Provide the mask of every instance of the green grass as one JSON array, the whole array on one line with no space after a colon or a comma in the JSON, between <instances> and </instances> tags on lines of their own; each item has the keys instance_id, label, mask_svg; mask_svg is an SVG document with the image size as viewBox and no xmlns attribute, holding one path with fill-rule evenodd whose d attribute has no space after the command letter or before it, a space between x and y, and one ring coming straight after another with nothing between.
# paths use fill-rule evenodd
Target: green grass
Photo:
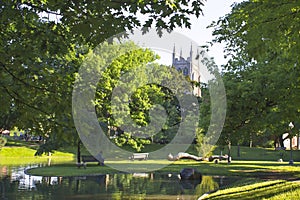
<instances>
[{"instance_id":1,"label":"green grass","mask_svg":"<svg viewBox=\"0 0 300 200\"><path fill-rule=\"evenodd\" d=\"M51 163L51 165L56 165L66 163L74 163L74 161L73 157L48 157L45 156L41 157L0 157L0 166L28 166L34 164L42 164L46 165L49 163Z\"/></svg>"},{"instance_id":2,"label":"green grass","mask_svg":"<svg viewBox=\"0 0 300 200\"><path fill-rule=\"evenodd\" d=\"M285 161L289 161L290 157L290 152L289 150L285 151L283 150L277 151L279 150L274 150L274 148L263 148L257 147L253 148L242 146L240 148L240 154L239 158L237 154L238 152L238 147L236 146L232 146L231 151L231 155L233 160L248 160L269 161L276 161L281 158ZM293 150L293 159L297 161L300 161L300 150ZM214 150L214 154L220 154L221 151L219 147ZM227 149L223 150L223 154L227 154L228 150Z\"/></svg>"},{"instance_id":3,"label":"green grass","mask_svg":"<svg viewBox=\"0 0 300 200\"><path fill-rule=\"evenodd\" d=\"M237 147L233 146L232 149L232 154L233 158L232 162L229 166L226 161L221 161L218 165L211 162L200 162L189 160L182 160L172 163L167 160L153 160L143 161L131 161L120 153L120 157L125 159L121 161L115 161L112 159L107 158L105 163L118 165L121 169L124 165L130 168L131 164L138 168L141 166L141 171L143 166L140 164L147 164L147 168L156 167L162 165L169 165L159 170L162 172L178 172L185 167L193 167L199 169L199 171L206 175L244 176L244 177L265 175L263 176L272 176L276 175L276 177L293 175L294 176L300 177L299 162L295 162L295 166L288 166L288 159L284 162L280 163L275 161L279 158L279 152L271 149L258 148L240 147L241 156L237 158ZM116 171L108 167L99 167L88 162L88 169L84 171L74 170L78 168L75 167L76 148L69 146L54 152L51 157L45 155L36 157L34 155L38 146L36 143L9 140L8 144L0 150L0 165L22 165L36 163L47 163L50 158L52 165L59 164L53 168L44 168L32 170L33 173L42 175L52 173L51 175L60 175L58 174L54 174L60 172L59 168L62 167L63 175L72 176L78 172L79 174L84 173L88 174L99 173L113 173ZM143 152L150 152L162 147L163 145L155 144L146 146ZM187 152L196 155L195 147L191 145ZM294 160L299 161L299 151L294 151ZM90 153L82 146L82 155ZM216 147L214 154L220 154L220 149ZM123 147L126 148L130 151L130 147ZM223 150L223 154L227 153ZM125 171L129 170L124 168Z\"/></svg>"},{"instance_id":4,"label":"green grass","mask_svg":"<svg viewBox=\"0 0 300 200\"><path fill-rule=\"evenodd\" d=\"M158 172L167 173L179 173L182 168L189 167L195 168L199 170L203 175L215 175L230 176L253 177L260 177L281 179L285 179L290 178L290 179L299 178L300 172L300 163L298 163L294 166L290 166L286 163L269 162L245 161L234 161L229 165L225 162L223 162L216 164L209 162L185 161L183 160L172 163L166 160L158 160L136 161L132 162L132 161L125 160L123 161L106 161L107 166L99 166L94 163L88 163L86 170L78 169L73 161L68 164L59 165L54 165L50 167L40 168L30 170L29 173L33 175L44 175L67 176L73 176L74 174L83 175L82 172L86 175L93 174L98 174L115 173L116 170L108 166L114 165L126 171L134 167L138 171L143 171L146 163L148 169L164 165L165 167L158 170Z\"/></svg>"},{"instance_id":5,"label":"green grass","mask_svg":"<svg viewBox=\"0 0 300 200\"><path fill-rule=\"evenodd\" d=\"M300 199L300 188L296 187L298 188L294 188L290 189L283 193L279 194L277 194L269 198L266 199L273 200L293 200Z\"/></svg>"},{"instance_id":6,"label":"green grass","mask_svg":"<svg viewBox=\"0 0 300 200\"><path fill-rule=\"evenodd\" d=\"M36 150L31 148L26 147L22 146L24 147L19 146L21 147L15 146L17 147L3 147L0 152L0 157L35 157ZM58 151L54 151L52 155L54 156L61 157L73 157L74 155L74 154L66 152ZM40 157L47 156L45 155L44 155Z\"/></svg>"},{"instance_id":7,"label":"green grass","mask_svg":"<svg viewBox=\"0 0 300 200\"><path fill-rule=\"evenodd\" d=\"M7 142L5 146L8 147L27 147L31 148L36 149L38 148L39 144L38 142L28 141L19 140L15 140L8 138Z\"/></svg>"},{"instance_id":8,"label":"green grass","mask_svg":"<svg viewBox=\"0 0 300 200\"><path fill-rule=\"evenodd\" d=\"M234 199L252 200L253 199L272 199L272 200L281 198L282 199L299 199L300 195L299 192L297 195L294 191L300 191L300 184L297 182L292 182L281 180L275 180L273 181L269 181L249 184L220 190L216 192L204 197L203 199L221 200Z\"/></svg>"},{"instance_id":9,"label":"green grass","mask_svg":"<svg viewBox=\"0 0 300 200\"><path fill-rule=\"evenodd\" d=\"M289 161L290 157L290 151L277 151L271 148L252 148L240 146L240 157L237 156L237 146L232 146L231 151L231 155L233 160L249 160L254 161L252 160L265 161L277 161L280 157L285 161ZM35 151L38 147L39 143L35 142L27 141L29 142L21 141L16 141L9 138L6 145L0 153L0 156L7 156L10 152L3 153L7 147L22 147L28 149L28 151L24 149L21 155L25 155L27 156L34 155ZM59 153L76 154L77 148L73 146L67 146L59 149L56 153L57 154ZM159 149L165 145L155 144L146 145L142 152L152 152ZM196 150L195 145L190 145L186 152L196 155L198 154ZM293 150L293 157L295 161L300 161L300 150ZM219 155L221 152L221 148L216 148L212 154ZM128 146L121 147L128 151L134 152L135 150ZM83 145L81 149L82 154L89 154ZM11 156L18 156L20 151L17 152L11 151ZM227 147L222 149L222 154L228 154ZM166 157L168 153L175 154L179 152L166 152ZM179 147L182 145L178 144Z\"/></svg>"},{"instance_id":10,"label":"green grass","mask_svg":"<svg viewBox=\"0 0 300 200\"><path fill-rule=\"evenodd\" d=\"M262 161L276 161L281 158L285 161L289 161L290 157L290 151L277 151L271 148L253 148L240 146L240 157L237 156L237 151L238 147L236 146L232 146L231 151L231 155L233 160L247 160L251 161L255 160ZM165 145L156 144L152 144L150 145L146 145L144 149L142 149L142 152L152 152L156 150L160 149ZM68 146L68 147L61 148L60 151L65 152L76 154L76 149L77 148ZM196 150L195 145L190 145L186 152L194 155L198 155L198 152ZM293 153L293 159L300 162L300 150L294 150ZM125 146L121 148L131 152L135 152L135 150L128 146ZM213 152L214 155L219 155L221 152L220 148L216 148ZM89 154L87 150L83 147L82 148L82 154ZM224 150L223 148L222 154L228 154L228 151L226 147ZM175 154L179 152L166 152L166 156L170 153ZM179 143L178 145L178 149L181 149L181 145ZM122 152L120 152L120 155L122 155ZM172 148L175 149L177 148Z\"/></svg>"},{"instance_id":11,"label":"green grass","mask_svg":"<svg viewBox=\"0 0 300 200\"><path fill-rule=\"evenodd\" d=\"M8 142L5 147L3 147L0 151L0 165L10 166L35 164L48 163L49 159L51 159L51 163L54 164L68 163L73 162L74 164L74 154L66 152L60 151L54 151L54 152L51 157L47 155L39 156L34 156L38 147L38 144L33 142L18 141L8 140Z\"/></svg>"}]
</instances>

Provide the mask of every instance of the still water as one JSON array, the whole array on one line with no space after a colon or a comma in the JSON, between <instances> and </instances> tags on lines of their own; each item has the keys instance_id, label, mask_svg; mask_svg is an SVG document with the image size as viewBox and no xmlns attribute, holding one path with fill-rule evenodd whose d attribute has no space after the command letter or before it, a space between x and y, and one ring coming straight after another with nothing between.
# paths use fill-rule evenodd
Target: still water
<instances>
[{"instance_id":1,"label":"still water","mask_svg":"<svg viewBox=\"0 0 300 200\"><path fill-rule=\"evenodd\" d=\"M115 200L132 199L152 199L162 200L166 199L187 200L193 200L198 198L205 193L233 183L238 179L230 177L202 176L202 180L196 181L181 181L177 174L145 173L123 174L108 174L96 176L68 177L51 177L31 176L24 173L25 169L36 166L20 167L12 167L0 166L0 200L37 200L41 199L50 200L58 200L63 199L76 200L87 199L92 200L96 199L102 200L111 199Z\"/></svg>"}]
</instances>

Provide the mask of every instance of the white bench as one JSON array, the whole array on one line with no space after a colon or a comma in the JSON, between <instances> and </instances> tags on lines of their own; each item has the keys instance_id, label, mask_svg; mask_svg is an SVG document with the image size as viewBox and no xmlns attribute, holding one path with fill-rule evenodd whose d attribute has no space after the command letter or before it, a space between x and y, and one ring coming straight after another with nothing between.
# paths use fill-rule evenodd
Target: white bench
<instances>
[{"instance_id":1,"label":"white bench","mask_svg":"<svg viewBox=\"0 0 300 200\"><path fill-rule=\"evenodd\" d=\"M133 153L133 155L128 158L131 160L147 160L149 157L149 153Z\"/></svg>"}]
</instances>

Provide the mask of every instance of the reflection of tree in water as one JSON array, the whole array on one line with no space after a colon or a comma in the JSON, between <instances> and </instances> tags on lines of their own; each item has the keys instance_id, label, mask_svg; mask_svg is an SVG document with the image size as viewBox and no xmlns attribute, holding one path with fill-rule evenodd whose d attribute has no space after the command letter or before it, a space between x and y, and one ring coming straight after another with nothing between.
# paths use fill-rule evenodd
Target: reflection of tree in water
<instances>
[{"instance_id":1,"label":"reflection of tree in water","mask_svg":"<svg viewBox=\"0 0 300 200\"><path fill-rule=\"evenodd\" d=\"M202 176L202 180L201 184L197 185L195 188L195 194L200 195L200 196L210 191L211 191L215 190L219 188L219 184L214 180L212 176Z\"/></svg>"},{"instance_id":2,"label":"reflection of tree in water","mask_svg":"<svg viewBox=\"0 0 300 200\"><path fill-rule=\"evenodd\" d=\"M112 193L113 200L118 198L116 197L123 198L127 198L135 194L135 198L137 196L142 199L147 195L155 195L159 194L164 195L175 195L181 193L180 189L180 185L178 177L173 175L174 176L169 177L168 174L149 174L146 176L134 176L131 174L116 174L109 180L113 182L109 184L107 193Z\"/></svg>"},{"instance_id":3,"label":"reflection of tree in water","mask_svg":"<svg viewBox=\"0 0 300 200\"><path fill-rule=\"evenodd\" d=\"M43 177L41 184L37 184L37 191L43 195L44 197L48 197L50 199L72 199L78 196L86 194L93 195L106 192L105 181L106 183L106 175L99 175L101 176L73 177L64 177L66 178L59 177L57 182L55 184L51 184L50 177Z\"/></svg>"},{"instance_id":4,"label":"reflection of tree in water","mask_svg":"<svg viewBox=\"0 0 300 200\"><path fill-rule=\"evenodd\" d=\"M201 182L193 181L184 182L179 179L177 174L162 174L154 173L152 174L115 174L94 176L78 177L43 177L39 183L35 183L36 187L35 189L18 190L19 181L11 181L10 177L4 178L6 177L0 178L0 197L3 199L21 199L25 200L38 199L47 199L51 200L66 199L74 199L79 198L92 200L93 199L145 199L151 197L152 199L163 197L186 199L198 197L207 192L217 189L223 183L219 183L219 178L215 178L208 176L203 176ZM227 178L223 180L227 183Z\"/></svg>"},{"instance_id":5,"label":"reflection of tree in water","mask_svg":"<svg viewBox=\"0 0 300 200\"><path fill-rule=\"evenodd\" d=\"M11 182L9 178L10 177L4 177L0 179L0 198L4 200L6 199L10 199L10 194L14 193L19 190L18 189L19 181L13 181Z\"/></svg>"}]
</instances>

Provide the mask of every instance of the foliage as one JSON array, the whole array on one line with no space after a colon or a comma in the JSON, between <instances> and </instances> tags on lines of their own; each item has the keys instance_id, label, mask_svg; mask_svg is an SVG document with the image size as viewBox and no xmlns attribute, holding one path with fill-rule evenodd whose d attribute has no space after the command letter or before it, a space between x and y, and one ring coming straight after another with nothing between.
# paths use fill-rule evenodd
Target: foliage
<instances>
[{"instance_id":1,"label":"foliage","mask_svg":"<svg viewBox=\"0 0 300 200\"><path fill-rule=\"evenodd\" d=\"M212 155L214 150L215 150L216 146L213 146L207 143L207 139L204 133L204 130L200 128L197 128L196 133L196 149L198 153L198 155L204 157L208 157Z\"/></svg>"},{"instance_id":2,"label":"foliage","mask_svg":"<svg viewBox=\"0 0 300 200\"><path fill-rule=\"evenodd\" d=\"M210 155L215 148L214 144L215 145L218 141L223 144L228 143L227 141L226 134L221 134L223 127L226 114L226 109L227 99L223 82L219 69L215 62L213 58L207 58L207 56L203 56L203 58L201 61L207 68L213 77L213 78L207 81L209 82L201 85L201 93L202 95L199 99L200 105L200 109L199 128L197 134L197 139L198 148L204 156ZM201 54L205 54L205 51L202 51ZM226 141L222 142L219 141Z\"/></svg>"},{"instance_id":3,"label":"foliage","mask_svg":"<svg viewBox=\"0 0 300 200\"><path fill-rule=\"evenodd\" d=\"M224 129L224 133L228 135L235 144L244 143L251 140L251 135L257 135L262 134L274 140L287 131L289 122L298 122L300 106L299 101L300 70L299 61L299 23L300 19L299 4L297 1L274 1L252 0L243 2L238 4L234 4L231 12L213 24L215 40L212 42L223 42L227 45L225 51L228 58L228 62L223 68L223 78L226 88L228 103L227 115Z\"/></svg>"},{"instance_id":4,"label":"foliage","mask_svg":"<svg viewBox=\"0 0 300 200\"><path fill-rule=\"evenodd\" d=\"M114 139L114 141L117 145L121 147L127 144L128 145L129 145L138 152L140 152L144 146L146 144L150 144L150 140L145 139L141 138L134 138L128 133L123 133L122 135Z\"/></svg>"},{"instance_id":5,"label":"foliage","mask_svg":"<svg viewBox=\"0 0 300 200\"><path fill-rule=\"evenodd\" d=\"M7 139L3 137L0 136L0 149L1 151L2 147L4 147L7 142Z\"/></svg>"},{"instance_id":6,"label":"foliage","mask_svg":"<svg viewBox=\"0 0 300 200\"><path fill-rule=\"evenodd\" d=\"M0 37L0 50L1 54L0 63L0 77L2 108L0 112L0 127L11 129L14 125L21 129L31 129L35 134L48 137L51 142L45 150L55 149L63 144L73 144L77 142L78 138L73 122L71 112L71 105L72 87L75 79L75 75L85 55L89 50L113 35L136 28L142 28L146 32L148 28L154 26L159 34L164 30L170 31L177 27L190 27L189 19L191 15L199 16L203 5L202 0L195 0L189 3L181 0L171 1L167 0L151 1L112 1L108 0L96 1L38 1L34 0L26 1L15 0L11 1L6 0L0 2L0 28L2 33Z\"/></svg>"},{"instance_id":7,"label":"foliage","mask_svg":"<svg viewBox=\"0 0 300 200\"><path fill-rule=\"evenodd\" d=\"M116 138L112 140L119 146L128 144L140 151L144 144L149 144L149 140L154 141L154 136L160 131L165 138L165 133L177 127L181 120L179 107L174 92L159 84L163 80L165 85L171 86L175 90L180 90L184 82L179 81L175 83L170 77L170 67L156 64L152 62L158 57L152 51L140 48L131 42L114 43L111 44L105 43L96 48L93 53L89 54L84 63L84 70L87 74L83 73L77 75L77 80L82 80L86 77L89 77L87 83L78 81L76 91L80 90L80 94L84 94L82 91L96 90L95 99L88 99L87 95L80 95L77 101L85 110L88 106L91 109L96 108L97 116L102 128L105 127L107 138ZM83 124L86 135L95 132L88 119L81 119L87 122ZM175 80L184 80L177 72L172 74L178 76ZM90 84L89 81L93 81L95 76L100 78L95 81L96 83ZM177 132L173 131L173 136Z\"/></svg>"}]
</instances>

